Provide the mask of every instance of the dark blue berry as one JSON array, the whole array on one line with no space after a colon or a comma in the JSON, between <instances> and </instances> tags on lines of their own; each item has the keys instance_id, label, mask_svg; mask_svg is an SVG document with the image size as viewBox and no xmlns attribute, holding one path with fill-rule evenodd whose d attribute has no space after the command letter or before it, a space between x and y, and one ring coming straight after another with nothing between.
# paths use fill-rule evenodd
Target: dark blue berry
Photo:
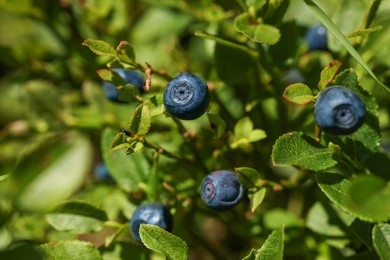
<instances>
[{"instance_id":1,"label":"dark blue berry","mask_svg":"<svg viewBox=\"0 0 390 260\"><path fill-rule=\"evenodd\" d=\"M306 80L305 79L301 72L298 68L293 68L288 70L287 70L284 75L282 79L284 84L287 85L293 84L296 83L302 83Z\"/></svg>"},{"instance_id":2,"label":"dark blue berry","mask_svg":"<svg viewBox=\"0 0 390 260\"><path fill-rule=\"evenodd\" d=\"M121 78L123 78L126 83L129 83L133 85L143 93L144 79L138 72L131 70L126 70L118 68L111 69L116 72ZM105 96L109 99L113 101L119 101L119 96L120 94L114 85L107 81L103 81L102 85Z\"/></svg>"},{"instance_id":3,"label":"dark blue berry","mask_svg":"<svg viewBox=\"0 0 390 260\"><path fill-rule=\"evenodd\" d=\"M163 229L169 232L173 229L173 219L167 207L159 203L149 203L140 206L135 210L132 217L130 221L130 230L133 238L138 241L142 241L139 234L140 224L149 224L158 226Z\"/></svg>"},{"instance_id":4,"label":"dark blue berry","mask_svg":"<svg viewBox=\"0 0 390 260\"><path fill-rule=\"evenodd\" d=\"M325 26L321 25L318 25L311 27L308 31L306 35L306 41L310 50L312 51L317 50L327 50L327 30Z\"/></svg>"},{"instance_id":5,"label":"dark blue berry","mask_svg":"<svg viewBox=\"0 0 390 260\"><path fill-rule=\"evenodd\" d=\"M113 180L112 176L111 176L105 163L102 162L96 165L94 173L97 180L102 181L107 181L112 182Z\"/></svg>"},{"instance_id":6,"label":"dark blue berry","mask_svg":"<svg viewBox=\"0 0 390 260\"><path fill-rule=\"evenodd\" d=\"M317 125L323 130L329 133L337 135L346 135L355 132L363 123L366 112L365 105L361 98L352 90L342 86L331 86L324 89L317 98L314 108L314 112Z\"/></svg>"},{"instance_id":7,"label":"dark blue berry","mask_svg":"<svg viewBox=\"0 0 390 260\"><path fill-rule=\"evenodd\" d=\"M226 170L219 170L211 173L206 177L204 179L201 185L201 197L205 204L210 207L219 211L227 209L236 205L240 202L242 198L244 193L244 189L240 182L237 176L234 172Z\"/></svg>"},{"instance_id":8,"label":"dark blue berry","mask_svg":"<svg viewBox=\"0 0 390 260\"><path fill-rule=\"evenodd\" d=\"M198 118L205 113L209 105L210 100L208 87L205 81L197 76L193 74L187 73L181 73L168 83L164 93L164 104L167 111L173 116L179 119L188 120L192 120Z\"/></svg>"}]
</instances>

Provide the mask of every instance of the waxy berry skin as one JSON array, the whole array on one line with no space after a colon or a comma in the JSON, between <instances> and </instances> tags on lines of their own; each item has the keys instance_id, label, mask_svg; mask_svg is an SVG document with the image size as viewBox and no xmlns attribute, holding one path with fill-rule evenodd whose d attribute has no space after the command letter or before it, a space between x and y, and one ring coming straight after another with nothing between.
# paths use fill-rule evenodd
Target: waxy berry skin
<instances>
[{"instance_id":1,"label":"waxy berry skin","mask_svg":"<svg viewBox=\"0 0 390 260\"><path fill-rule=\"evenodd\" d=\"M115 68L111 70L115 72L127 83L129 83L135 86L142 94L143 90L144 84L144 79L138 72L131 70L126 70L118 68ZM116 102L120 102L119 97L120 94L114 85L107 81L103 81L102 84L103 91L106 97L112 101Z\"/></svg>"},{"instance_id":2,"label":"waxy berry skin","mask_svg":"<svg viewBox=\"0 0 390 260\"><path fill-rule=\"evenodd\" d=\"M312 27L308 30L308 31L306 35L306 41L309 48L309 50L313 51L318 50L326 50L328 49L327 42L327 30L325 26L321 25L317 25Z\"/></svg>"},{"instance_id":3,"label":"waxy berry skin","mask_svg":"<svg viewBox=\"0 0 390 260\"><path fill-rule=\"evenodd\" d=\"M211 173L205 177L201 185L201 197L205 204L210 207L216 210L221 211L232 207L238 204L241 200L244 194L244 189L239 180L237 176L234 172L226 170L219 170Z\"/></svg>"},{"instance_id":4,"label":"waxy berry skin","mask_svg":"<svg viewBox=\"0 0 390 260\"><path fill-rule=\"evenodd\" d=\"M362 99L354 91L343 86L336 85L325 88L320 94L317 99L314 106L314 113L316 122L319 128L326 132L336 135L346 135L355 132L363 123L366 113L365 105Z\"/></svg>"},{"instance_id":5,"label":"waxy berry skin","mask_svg":"<svg viewBox=\"0 0 390 260\"><path fill-rule=\"evenodd\" d=\"M142 241L139 234L140 224L148 224L155 225L169 232L173 229L173 218L169 211L167 207L166 207L160 203L149 203L140 206L135 210L132 217L130 221L130 231L134 239L138 241Z\"/></svg>"},{"instance_id":6,"label":"waxy berry skin","mask_svg":"<svg viewBox=\"0 0 390 260\"><path fill-rule=\"evenodd\" d=\"M187 73L181 73L168 83L164 92L164 105L167 111L173 116L179 119L186 120L193 120L198 118L204 114L209 106L210 100L209 92L208 87L205 81L199 77L193 74Z\"/></svg>"}]
</instances>

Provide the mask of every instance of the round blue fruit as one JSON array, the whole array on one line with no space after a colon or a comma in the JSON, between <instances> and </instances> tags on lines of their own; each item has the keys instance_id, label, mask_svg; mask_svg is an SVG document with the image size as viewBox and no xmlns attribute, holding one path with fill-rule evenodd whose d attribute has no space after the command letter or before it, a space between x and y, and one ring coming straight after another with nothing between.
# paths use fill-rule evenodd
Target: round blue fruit
<instances>
[{"instance_id":1,"label":"round blue fruit","mask_svg":"<svg viewBox=\"0 0 390 260\"><path fill-rule=\"evenodd\" d=\"M113 179L109 172L107 167L105 163L102 162L96 165L94 173L97 180L102 181L113 181Z\"/></svg>"},{"instance_id":2,"label":"round blue fruit","mask_svg":"<svg viewBox=\"0 0 390 260\"><path fill-rule=\"evenodd\" d=\"M325 88L320 94L315 102L314 111L315 119L318 126L323 130L329 133L337 135L346 135L355 132L363 123L365 117L366 111L365 105L359 95L354 92L354 91L343 86L336 85Z\"/></svg>"},{"instance_id":3,"label":"round blue fruit","mask_svg":"<svg viewBox=\"0 0 390 260\"><path fill-rule=\"evenodd\" d=\"M133 85L142 93L143 91L144 83L144 79L138 72L131 70L126 70L118 68L114 68L113 71L117 73L120 77L124 79L124 81ZM103 81L102 85L105 96L109 99L113 101L119 101L119 96L120 94L114 85L107 81Z\"/></svg>"},{"instance_id":4,"label":"round blue fruit","mask_svg":"<svg viewBox=\"0 0 390 260\"><path fill-rule=\"evenodd\" d=\"M312 51L317 50L327 50L327 30L325 26L321 25L318 25L311 27L308 31L306 35L306 41L310 50Z\"/></svg>"},{"instance_id":5,"label":"round blue fruit","mask_svg":"<svg viewBox=\"0 0 390 260\"><path fill-rule=\"evenodd\" d=\"M193 74L187 73L181 73L168 83L164 93L164 105L167 111L173 116L179 119L188 120L192 120L198 118L205 113L210 103L210 99L208 87L205 81L197 76Z\"/></svg>"},{"instance_id":6,"label":"round blue fruit","mask_svg":"<svg viewBox=\"0 0 390 260\"><path fill-rule=\"evenodd\" d=\"M135 210L132 217L130 221L130 230L133 238L138 241L142 241L139 234L140 224L148 224L155 225L169 232L173 229L173 219L167 207L159 203L149 203L140 206Z\"/></svg>"},{"instance_id":7,"label":"round blue fruit","mask_svg":"<svg viewBox=\"0 0 390 260\"><path fill-rule=\"evenodd\" d=\"M214 209L219 211L227 209L232 207L236 205L240 202L242 198L244 193L244 189L239 180L237 176L234 172L226 170L219 170L211 173L205 177L201 185L201 197L205 204L210 207Z\"/></svg>"}]
</instances>

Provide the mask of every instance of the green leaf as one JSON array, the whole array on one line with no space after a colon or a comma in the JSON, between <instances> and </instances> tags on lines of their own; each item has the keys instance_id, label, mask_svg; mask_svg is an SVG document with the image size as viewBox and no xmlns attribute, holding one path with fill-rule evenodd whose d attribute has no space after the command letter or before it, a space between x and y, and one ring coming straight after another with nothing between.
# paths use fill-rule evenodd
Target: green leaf
<instances>
[{"instance_id":1,"label":"green leaf","mask_svg":"<svg viewBox=\"0 0 390 260\"><path fill-rule=\"evenodd\" d=\"M31 175L33 176L27 185L20 190L16 200L18 207L30 211L44 211L53 207L66 199L79 189L83 183L86 175L89 171L93 154L92 148L88 138L75 132L60 136L62 140L57 142L52 147L48 147L36 154L37 158L31 156L32 162L25 161L15 170L18 172L17 177L14 175L15 180L20 182L22 178L20 170L22 170L24 176Z\"/></svg>"},{"instance_id":2,"label":"green leaf","mask_svg":"<svg viewBox=\"0 0 390 260\"><path fill-rule=\"evenodd\" d=\"M313 93L311 89L306 85L302 83L295 83L290 85L284 90L283 97L290 102L301 105L304 105L309 103L313 101L314 99Z\"/></svg>"},{"instance_id":3,"label":"green leaf","mask_svg":"<svg viewBox=\"0 0 390 260\"><path fill-rule=\"evenodd\" d=\"M104 226L104 222L108 220L106 213L102 210L96 207L91 204L83 202L74 201L64 203L58 206L45 216L48 223L56 229L62 231L71 231L79 234L91 232L95 232L101 230Z\"/></svg>"},{"instance_id":4,"label":"green leaf","mask_svg":"<svg viewBox=\"0 0 390 260\"><path fill-rule=\"evenodd\" d=\"M44 244L40 246L40 250L43 254L43 259L70 260L70 259L87 260L102 260L102 257L99 252L95 246L88 242L75 240L68 240L70 241L65 241L51 242Z\"/></svg>"},{"instance_id":5,"label":"green leaf","mask_svg":"<svg viewBox=\"0 0 390 260\"><path fill-rule=\"evenodd\" d=\"M153 225L145 224L141 224L139 233L142 241L146 247L152 250L162 253L166 256L168 260L188 260L188 247L186 243L178 237L172 234L157 226Z\"/></svg>"},{"instance_id":6,"label":"green leaf","mask_svg":"<svg viewBox=\"0 0 390 260\"><path fill-rule=\"evenodd\" d=\"M339 221L330 207L326 207L320 202L316 202L310 209L307 216L306 221L306 227L315 232L322 235L330 237L338 237L345 236L345 232L342 230L340 221Z\"/></svg>"},{"instance_id":7,"label":"green leaf","mask_svg":"<svg viewBox=\"0 0 390 260\"><path fill-rule=\"evenodd\" d=\"M207 115L211 126L213 128L217 128L217 135L219 139L225 131L226 127L226 124L224 120L217 114L212 113L208 113Z\"/></svg>"},{"instance_id":8,"label":"green leaf","mask_svg":"<svg viewBox=\"0 0 390 260\"><path fill-rule=\"evenodd\" d=\"M253 130L253 124L250 118L249 117L245 117L241 119L240 119L235 126L234 131L234 137L231 141L230 145L232 149L238 148L239 146L258 141L263 139L267 136L265 132L261 129L257 129Z\"/></svg>"},{"instance_id":9,"label":"green leaf","mask_svg":"<svg viewBox=\"0 0 390 260\"><path fill-rule=\"evenodd\" d=\"M390 259L390 224L386 223L380 223L376 225L375 225L373 229L373 235L372 233L374 244L375 249L381 260L383 260Z\"/></svg>"},{"instance_id":10,"label":"green leaf","mask_svg":"<svg viewBox=\"0 0 390 260\"><path fill-rule=\"evenodd\" d=\"M312 0L303 0L309 7L321 22L335 37L344 47L350 54L366 71L379 85L389 93L390 93L390 89L377 79L375 75L361 57L357 51L356 51L348 40L339 29L332 21L316 3Z\"/></svg>"},{"instance_id":11,"label":"green leaf","mask_svg":"<svg viewBox=\"0 0 390 260\"><path fill-rule=\"evenodd\" d=\"M253 129L253 123L249 117L244 117L237 122L234 128L234 132L236 139L247 137Z\"/></svg>"},{"instance_id":12,"label":"green leaf","mask_svg":"<svg viewBox=\"0 0 390 260\"><path fill-rule=\"evenodd\" d=\"M363 29L350 33L346 35L347 38L360 37L366 36L371 33L377 31L382 30L383 28L383 26L379 25L380 26L370 27L372 28Z\"/></svg>"},{"instance_id":13,"label":"green leaf","mask_svg":"<svg viewBox=\"0 0 390 260\"><path fill-rule=\"evenodd\" d=\"M351 198L351 208L356 209L356 213L360 215L361 219L372 222L386 221L390 220L390 185L384 181L380 178L373 175L363 175L352 179L351 184L349 191Z\"/></svg>"},{"instance_id":14,"label":"green leaf","mask_svg":"<svg viewBox=\"0 0 390 260\"><path fill-rule=\"evenodd\" d=\"M127 141L127 136L123 133L119 133L115 135L110 145L110 150L113 151L129 147L130 145Z\"/></svg>"},{"instance_id":15,"label":"green leaf","mask_svg":"<svg viewBox=\"0 0 390 260\"><path fill-rule=\"evenodd\" d=\"M113 46L110 44L101 40L87 39L81 44L85 46L86 46L94 53L101 56L109 56L114 58L118 55L117 54Z\"/></svg>"},{"instance_id":16,"label":"green leaf","mask_svg":"<svg viewBox=\"0 0 390 260\"><path fill-rule=\"evenodd\" d=\"M260 189L253 192L249 191L248 196L250 200L251 211L254 212L263 201L265 197L267 188L264 187L262 188L260 188Z\"/></svg>"},{"instance_id":17,"label":"green leaf","mask_svg":"<svg viewBox=\"0 0 390 260\"><path fill-rule=\"evenodd\" d=\"M124 223L120 228L115 231L115 233L109 236L105 237L105 247L110 247L115 241L116 243L117 238L122 234L126 232L128 232L129 228L130 228L130 224L128 223Z\"/></svg>"},{"instance_id":18,"label":"green leaf","mask_svg":"<svg viewBox=\"0 0 390 260\"><path fill-rule=\"evenodd\" d=\"M250 253L246 256L243 258L241 259L244 260L256 260L257 250L253 248L252 248Z\"/></svg>"},{"instance_id":19,"label":"green leaf","mask_svg":"<svg viewBox=\"0 0 390 260\"><path fill-rule=\"evenodd\" d=\"M280 40L281 35L277 27L262 23L261 19L255 19L248 13L243 13L235 18L234 22L234 26L237 31L245 35L252 41L260 43L271 44L269 45L275 44Z\"/></svg>"},{"instance_id":20,"label":"green leaf","mask_svg":"<svg viewBox=\"0 0 390 260\"><path fill-rule=\"evenodd\" d=\"M121 77L114 71L107 69L100 69L96 71L98 75L102 80L108 81L114 85L117 86L126 84L125 80Z\"/></svg>"},{"instance_id":21,"label":"green leaf","mask_svg":"<svg viewBox=\"0 0 390 260\"><path fill-rule=\"evenodd\" d=\"M149 98L144 101L145 103L149 108L151 112L151 117L162 115L165 111L163 96L162 92L161 94L157 94Z\"/></svg>"},{"instance_id":22,"label":"green leaf","mask_svg":"<svg viewBox=\"0 0 390 260\"><path fill-rule=\"evenodd\" d=\"M355 178L351 181L343 175L332 173L318 173L315 177L320 188L331 201L347 212L365 221L372 222L382 222L390 219L390 207L388 202L390 199L390 188L385 182L378 177L372 176L362 175Z\"/></svg>"},{"instance_id":23,"label":"green leaf","mask_svg":"<svg viewBox=\"0 0 390 260\"><path fill-rule=\"evenodd\" d=\"M283 259L284 247L284 226L281 226L283 227L274 230L268 237L265 242L262 246L258 251L256 258L256 260L281 260Z\"/></svg>"},{"instance_id":24,"label":"green leaf","mask_svg":"<svg viewBox=\"0 0 390 260\"><path fill-rule=\"evenodd\" d=\"M285 134L277 139L273 147L272 156L273 163L278 166L285 165L292 165L302 167L309 170L316 171L324 170L334 166L338 163L332 157L332 153L329 148L322 145L317 142L311 137L300 132L290 132L292 133Z\"/></svg>"},{"instance_id":25,"label":"green leaf","mask_svg":"<svg viewBox=\"0 0 390 260\"><path fill-rule=\"evenodd\" d=\"M256 170L252 168L246 167L239 167L234 169L238 176L240 182L245 188L262 187L262 179L264 176Z\"/></svg>"},{"instance_id":26,"label":"green leaf","mask_svg":"<svg viewBox=\"0 0 390 260\"><path fill-rule=\"evenodd\" d=\"M342 64L341 62L337 60L332 60L334 61L329 62L327 66L322 70L320 76L320 80L318 84L318 88L321 90L323 90L328 84L332 83L332 82L336 76Z\"/></svg>"},{"instance_id":27,"label":"green leaf","mask_svg":"<svg viewBox=\"0 0 390 260\"><path fill-rule=\"evenodd\" d=\"M145 135L148 131L151 125L151 113L149 108L145 103L141 103L135 110L130 120L129 129L132 134L136 135L141 136Z\"/></svg>"},{"instance_id":28,"label":"green leaf","mask_svg":"<svg viewBox=\"0 0 390 260\"><path fill-rule=\"evenodd\" d=\"M249 134L248 139L249 142L256 142L266 138L267 136L264 130L260 129L256 129L252 130Z\"/></svg>"},{"instance_id":29,"label":"green leaf","mask_svg":"<svg viewBox=\"0 0 390 260\"><path fill-rule=\"evenodd\" d=\"M117 151L111 151L110 149L111 143L118 131L108 128L107 128L102 132L101 143L101 147L104 161L106 164L111 175L115 180L119 187L128 192L136 190L138 188L138 184L145 181L147 174L149 171L150 166L148 161L143 153L134 153L129 156L121 150Z\"/></svg>"},{"instance_id":30,"label":"green leaf","mask_svg":"<svg viewBox=\"0 0 390 260\"><path fill-rule=\"evenodd\" d=\"M282 208L276 208L265 211L263 216L264 226L269 229L275 229L283 225L284 227L291 228L296 227L300 227L304 226L302 221L297 215Z\"/></svg>"},{"instance_id":31,"label":"green leaf","mask_svg":"<svg viewBox=\"0 0 390 260\"><path fill-rule=\"evenodd\" d=\"M121 61L128 64L133 64L136 62L135 57L135 53L134 49L129 43L125 41L121 41L117 47L116 50L116 52L120 61Z\"/></svg>"}]
</instances>

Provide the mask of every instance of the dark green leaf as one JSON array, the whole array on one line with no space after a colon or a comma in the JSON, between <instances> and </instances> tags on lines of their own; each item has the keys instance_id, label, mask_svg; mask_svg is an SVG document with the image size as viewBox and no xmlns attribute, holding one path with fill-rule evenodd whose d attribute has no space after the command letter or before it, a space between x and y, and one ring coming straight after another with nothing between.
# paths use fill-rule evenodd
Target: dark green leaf
<instances>
[{"instance_id":1,"label":"dark green leaf","mask_svg":"<svg viewBox=\"0 0 390 260\"><path fill-rule=\"evenodd\" d=\"M149 108L145 103L141 103L135 110L130 120L129 129L130 132L135 135L142 136L146 134L148 132L151 125L151 113Z\"/></svg>"},{"instance_id":2,"label":"dark green leaf","mask_svg":"<svg viewBox=\"0 0 390 260\"><path fill-rule=\"evenodd\" d=\"M270 234L265 242L262 246L258 251L256 258L256 260L281 260L283 259L284 249L284 225L280 228L276 229Z\"/></svg>"},{"instance_id":3,"label":"dark green leaf","mask_svg":"<svg viewBox=\"0 0 390 260\"><path fill-rule=\"evenodd\" d=\"M70 260L70 259L87 260L101 260L102 258L98 250L91 243L83 241L73 240L65 241L51 242L44 244L40 246L40 250L43 254L43 259Z\"/></svg>"},{"instance_id":4,"label":"dark green leaf","mask_svg":"<svg viewBox=\"0 0 390 260\"><path fill-rule=\"evenodd\" d=\"M168 260L188 260L188 246L183 240L159 227L154 225L145 224L141 224L140 229L140 236L142 241L146 247L152 250L162 253L166 256Z\"/></svg>"},{"instance_id":5,"label":"dark green leaf","mask_svg":"<svg viewBox=\"0 0 390 260\"><path fill-rule=\"evenodd\" d=\"M235 28L239 32L243 33L245 35L251 40L255 42L268 44L272 45L278 42L281 36L281 35L277 27L262 23L261 19L256 19L252 17L249 13L244 13L235 18L234 24Z\"/></svg>"},{"instance_id":6,"label":"dark green leaf","mask_svg":"<svg viewBox=\"0 0 390 260\"><path fill-rule=\"evenodd\" d=\"M311 89L306 85L302 83L295 83L290 85L284 90L283 97L287 100L293 103L299 104L300 105L304 105L309 103L313 101L314 99L313 93Z\"/></svg>"},{"instance_id":7,"label":"dark green leaf","mask_svg":"<svg viewBox=\"0 0 390 260\"><path fill-rule=\"evenodd\" d=\"M106 128L103 132L101 141L103 158L108 168L111 175L119 186L126 191L133 191L138 188L138 184L144 181L149 171L149 163L144 154L142 153L135 153L128 156L122 150L116 151L111 151L110 146L113 139L118 132L110 128Z\"/></svg>"},{"instance_id":8,"label":"dark green leaf","mask_svg":"<svg viewBox=\"0 0 390 260\"><path fill-rule=\"evenodd\" d=\"M320 80L318 84L318 88L321 90L323 90L328 84L332 83L332 82L336 76L342 64L341 62L337 60L332 60L334 61L329 62L327 66L322 70L320 76Z\"/></svg>"},{"instance_id":9,"label":"dark green leaf","mask_svg":"<svg viewBox=\"0 0 390 260\"><path fill-rule=\"evenodd\" d=\"M376 225L375 226L373 230L373 236L374 246L376 251L380 257L381 260L383 260L390 259L390 224L386 223L380 223Z\"/></svg>"},{"instance_id":10,"label":"dark green leaf","mask_svg":"<svg viewBox=\"0 0 390 260\"><path fill-rule=\"evenodd\" d=\"M332 157L332 152L326 147L322 145L317 142L311 137L300 132L292 132L282 136L278 138L274 145L272 153L272 160L275 165L292 165L302 167L314 171L319 171L327 169L332 167L338 163Z\"/></svg>"},{"instance_id":11,"label":"dark green leaf","mask_svg":"<svg viewBox=\"0 0 390 260\"><path fill-rule=\"evenodd\" d=\"M215 46L214 56L215 62L215 68L219 78L223 81L230 84L235 84L240 82L244 80L246 75L251 71L254 67L251 57L247 53L243 51L240 45L236 45L232 44L228 45L217 43ZM238 46L241 48L236 48Z\"/></svg>"},{"instance_id":12,"label":"dark green leaf","mask_svg":"<svg viewBox=\"0 0 390 260\"><path fill-rule=\"evenodd\" d=\"M106 213L102 210L90 204L83 202L67 202L62 204L58 206L45 216L50 225L52 225L55 229L63 231L71 231L79 234L91 232L95 232L101 230L104 226L104 222L107 221L107 217Z\"/></svg>"},{"instance_id":13,"label":"dark green leaf","mask_svg":"<svg viewBox=\"0 0 390 260\"><path fill-rule=\"evenodd\" d=\"M117 54L113 46L110 44L101 40L87 39L81 44L85 46L86 46L94 53L98 55L105 56L115 57L118 55Z\"/></svg>"},{"instance_id":14,"label":"dark green leaf","mask_svg":"<svg viewBox=\"0 0 390 260\"><path fill-rule=\"evenodd\" d=\"M159 94L157 94L145 100L145 103L149 108L151 112L151 117L157 116L163 114L165 110L163 98L163 94L161 93Z\"/></svg>"}]
</instances>

